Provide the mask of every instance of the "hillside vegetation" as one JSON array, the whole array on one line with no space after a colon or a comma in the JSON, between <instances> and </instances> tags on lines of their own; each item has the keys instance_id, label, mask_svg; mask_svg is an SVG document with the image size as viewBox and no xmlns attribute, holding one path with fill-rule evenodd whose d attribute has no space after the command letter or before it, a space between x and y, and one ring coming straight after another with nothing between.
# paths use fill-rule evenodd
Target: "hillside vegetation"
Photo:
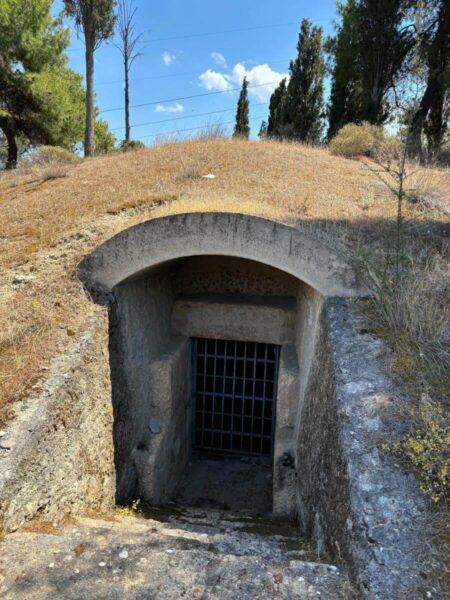
<instances>
[{"instance_id":1,"label":"hillside vegetation","mask_svg":"<svg viewBox=\"0 0 450 600\"><path fill-rule=\"evenodd\" d=\"M376 296L366 307L371 329L386 338L393 350L392 370L413 392L420 416L424 398L439 404L449 382L444 369L448 363L448 304L446 300L448 273L445 206L450 196L449 170L419 168L408 180L408 194L412 201L406 202L401 286L392 272L395 224L397 209L396 198L384 182L376 164L367 159L350 160L331 155L327 150L295 144L218 139L207 139L181 143L165 143L157 147L74 162L36 164L0 174L0 202L2 218L0 225L0 420L6 421L13 405L38 384L53 356L62 351L72 336L80 334L97 311L103 310L88 300L74 274L77 262L97 245L123 229L141 221L173 213L202 210L233 211L265 216L303 228L344 252L365 275ZM434 489L434 481L425 482L437 499L441 497L442 489ZM436 459L432 453L426 460Z\"/></svg>"}]
</instances>

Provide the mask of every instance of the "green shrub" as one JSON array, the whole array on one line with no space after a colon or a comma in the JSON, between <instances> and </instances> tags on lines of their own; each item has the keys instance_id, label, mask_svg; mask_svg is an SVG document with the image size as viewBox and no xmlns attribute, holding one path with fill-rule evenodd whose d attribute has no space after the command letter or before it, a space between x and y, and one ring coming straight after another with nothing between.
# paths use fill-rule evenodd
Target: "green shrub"
<instances>
[{"instance_id":1,"label":"green shrub","mask_svg":"<svg viewBox=\"0 0 450 600\"><path fill-rule=\"evenodd\" d=\"M120 151L125 152L143 149L146 147L144 143L139 140L132 140L128 141L128 142L124 140L120 145Z\"/></svg>"},{"instance_id":2,"label":"green shrub","mask_svg":"<svg viewBox=\"0 0 450 600\"><path fill-rule=\"evenodd\" d=\"M372 125L368 123L356 124L351 123L344 126L330 142L330 152L335 155L342 156L346 158L353 158L362 156L373 157L375 152L386 142L386 135L383 127Z\"/></svg>"},{"instance_id":3,"label":"green shrub","mask_svg":"<svg viewBox=\"0 0 450 600\"><path fill-rule=\"evenodd\" d=\"M31 164L41 166L73 164L80 161L81 159L71 152L63 148L56 146L47 146L43 145L38 147L27 159Z\"/></svg>"},{"instance_id":4,"label":"green shrub","mask_svg":"<svg viewBox=\"0 0 450 600\"><path fill-rule=\"evenodd\" d=\"M416 427L403 439L390 445L384 445L384 449L395 453L408 464L415 473L423 492L436 504L448 497L449 489L448 477L449 463L450 434L448 428L448 423L440 406L429 399L421 403L419 421Z\"/></svg>"}]
</instances>

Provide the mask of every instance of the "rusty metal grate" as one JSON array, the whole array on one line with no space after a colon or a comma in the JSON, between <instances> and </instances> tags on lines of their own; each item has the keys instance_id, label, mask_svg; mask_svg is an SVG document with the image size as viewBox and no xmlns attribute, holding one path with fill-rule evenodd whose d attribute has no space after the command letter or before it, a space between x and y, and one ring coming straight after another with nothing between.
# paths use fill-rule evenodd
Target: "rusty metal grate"
<instances>
[{"instance_id":1,"label":"rusty metal grate","mask_svg":"<svg viewBox=\"0 0 450 600\"><path fill-rule=\"evenodd\" d=\"M280 347L263 343L200 339L192 339L193 352L194 449L251 455L271 455L272 451L275 416L277 379Z\"/></svg>"}]
</instances>

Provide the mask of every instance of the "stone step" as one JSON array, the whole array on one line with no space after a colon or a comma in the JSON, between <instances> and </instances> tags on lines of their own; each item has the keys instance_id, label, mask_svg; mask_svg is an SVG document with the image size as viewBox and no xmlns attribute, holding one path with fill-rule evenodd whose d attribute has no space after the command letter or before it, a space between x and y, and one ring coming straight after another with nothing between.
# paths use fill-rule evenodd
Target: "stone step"
<instances>
[{"instance_id":1,"label":"stone step","mask_svg":"<svg viewBox=\"0 0 450 600\"><path fill-rule=\"evenodd\" d=\"M120 515L106 519L78 518L51 533L33 532L33 527L6 536L0 547L0 597L5 600L110 600L165 599L231 600L269 598L277 599L350 598L351 592L346 573L339 567L312 561L311 550L298 543L290 530L281 524L273 524L217 511L188 510L162 514L146 518Z\"/></svg>"}]
</instances>

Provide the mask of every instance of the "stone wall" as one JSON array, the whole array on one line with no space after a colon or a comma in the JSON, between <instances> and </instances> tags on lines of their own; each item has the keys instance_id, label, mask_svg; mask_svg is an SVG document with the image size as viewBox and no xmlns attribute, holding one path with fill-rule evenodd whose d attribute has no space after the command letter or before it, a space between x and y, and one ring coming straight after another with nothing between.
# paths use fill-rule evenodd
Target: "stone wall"
<instances>
[{"instance_id":1,"label":"stone wall","mask_svg":"<svg viewBox=\"0 0 450 600\"><path fill-rule=\"evenodd\" d=\"M420 554L421 541L427 536L426 502L413 475L405 471L390 454L381 451L381 442L390 440L389 434L396 421L387 424L386 408L394 401L401 402L401 395L389 379L380 358L385 350L382 341L366 334L356 302L340 299L327 299L318 320L309 374L304 389L299 421L296 463L298 478L298 498L300 518L304 533L313 537L320 548L336 559L347 563L363 597L373 599L421 597Z\"/></svg>"},{"instance_id":2,"label":"stone wall","mask_svg":"<svg viewBox=\"0 0 450 600\"><path fill-rule=\"evenodd\" d=\"M112 387L112 399L114 415L114 436L116 475L117 479L116 496L117 503L126 503L137 495L138 478L133 452L146 443L150 419L154 416L152 405L152 376L150 368L151 362L167 350L171 341L170 320L173 301L173 295L169 273L165 272L152 275L122 284L115 289L114 301L110 306L110 341L109 346Z\"/></svg>"},{"instance_id":3,"label":"stone wall","mask_svg":"<svg viewBox=\"0 0 450 600\"><path fill-rule=\"evenodd\" d=\"M107 346L107 317L103 314L92 320L89 328L78 341L71 340L65 345L65 353L53 361L40 391L17 405L15 419L0 439L0 527L11 532L36 516L47 520L57 519L68 513L83 513L88 510L105 510L113 506L115 481L113 453L111 395Z\"/></svg>"},{"instance_id":4,"label":"stone wall","mask_svg":"<svg viewBox=\"0 0 450 600\"><path fill-rule=\"evenodd\" d=\"M297 475L295 467L295 428L297 412L299 379L299 371L298 358L295 346L292 344L281 347L276 408L276 420L273 459L273 512L276 516L296 518L297 514L296 492L297 488Z\"/></svg>"},{"instance_id":5,"label":"stone wall","mask_svg":"<svg viewBox=\"0 0 450 600\"><path fill-rule=\"evenodd\" d=\"M132 453L138 474L138 495L149 503L160 505L168 502L180 481L191 454L191 425L192 421L190 395L190 345L188 339L180 337L173 340L166 353L154 358L149 365L150 379L150 387L149 391L151 414L145 433L139 445Z\"/></svg>"},{"instance_id":6,"label":"stone wall","mask_svg":"<svg viewBox=\"0 0 450 600\"><path fill-rule=\"evenodd\" d=\"M296 319L295 300L288 298L276 298L247 296L234 298L229 296L203 296L197 297L180 298L175 301L172 316L172 331L177 334L193 337L220 339L228 339L242 341L252 341L280 345L293 343Z\"/></svg>"}]
</instances>

